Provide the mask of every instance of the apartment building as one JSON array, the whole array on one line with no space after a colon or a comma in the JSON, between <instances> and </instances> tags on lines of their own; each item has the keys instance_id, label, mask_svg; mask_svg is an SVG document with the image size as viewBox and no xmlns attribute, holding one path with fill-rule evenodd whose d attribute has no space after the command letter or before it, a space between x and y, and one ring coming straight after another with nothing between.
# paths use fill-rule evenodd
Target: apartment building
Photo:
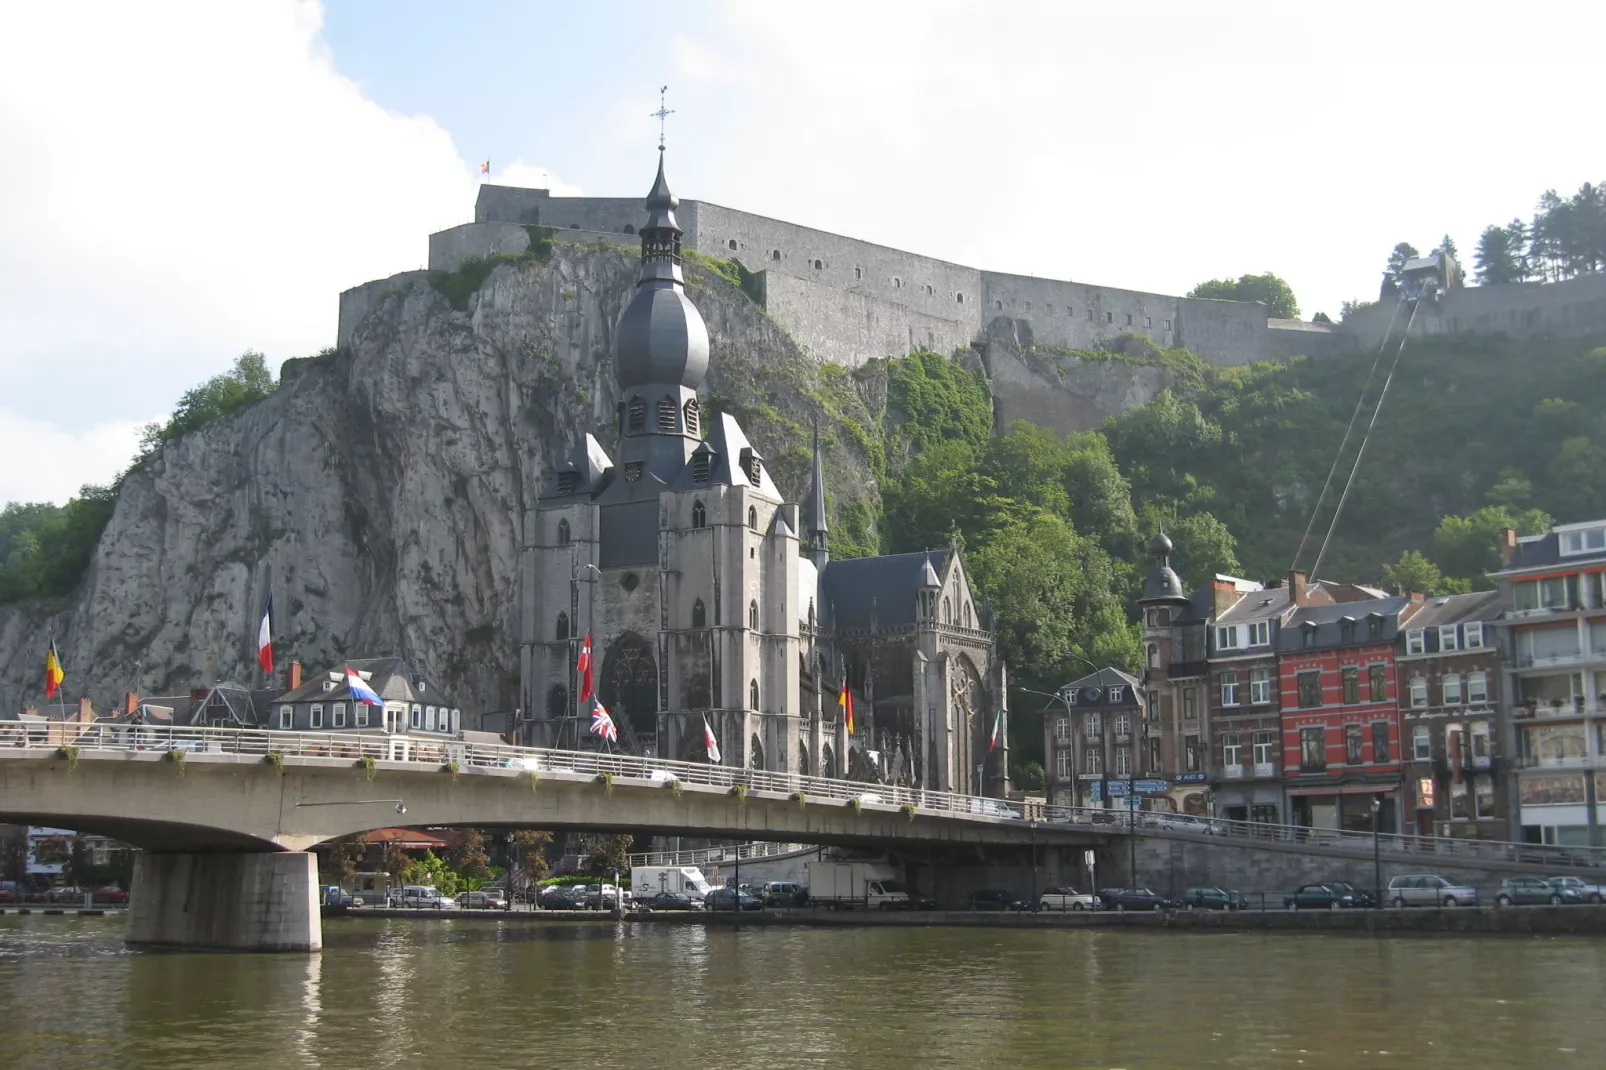
<instances>
[{"instance_id":1,"label":"apartment building","mask_svg":"<svg viewBox=\"0 0 1606 1070\"><path fill-rule=\"evenodd\" d=\"M1208 794L1210 741L1208 731L1208 625L1214 609L1208 590L1185 595L1180 579L1168 562L1174 544L1162 533L1153 539L1150 549L1155 562L1147 577L1139 608L1142 618L1145 661L1142 682L1145 698L1141 740L1143 773L1150 781L1161 780L1166 786L1146 799L1146 807L1203 815L1210 813Z\"/></svg>"}]
</instances>

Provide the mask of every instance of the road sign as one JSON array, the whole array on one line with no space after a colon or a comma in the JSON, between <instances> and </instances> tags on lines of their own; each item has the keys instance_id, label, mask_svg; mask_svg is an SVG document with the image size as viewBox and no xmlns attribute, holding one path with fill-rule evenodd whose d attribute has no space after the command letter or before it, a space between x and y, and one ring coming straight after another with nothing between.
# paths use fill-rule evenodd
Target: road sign
<instances>
[{"instance_id":1,"label":"road sign","mask_svg":"<svg viewBox=\"0 0 1606 1070\"><path fill-rule=\"evenodd\" d=\"M1165 792L1167 788L1166 781L1157 779L1144 779L1135 781L1135 788L1137 792L1151 794Z\"/></svg>"},{"instance_id":2,"label":"road sign","mask_svg":"<svg viewBox=\"0 0 1606 1070\"><path fill-rule=\"evenodd\" d=\"M1207 774L1202 771L1194 771L1192 772L1183 772L1175 775L1175 781L1178 783L1199 783L1207 781Z\"/></svg>"}]
</instances>

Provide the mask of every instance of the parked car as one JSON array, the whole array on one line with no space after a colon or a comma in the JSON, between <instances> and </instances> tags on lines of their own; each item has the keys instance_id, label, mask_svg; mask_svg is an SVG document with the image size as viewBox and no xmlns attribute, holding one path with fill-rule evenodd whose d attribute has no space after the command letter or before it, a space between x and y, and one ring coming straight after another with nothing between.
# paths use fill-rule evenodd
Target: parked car
<instances>
[{"instance_id":1,"label":"parked car","mask_svg":"<svg viewBox=\"0 0 1606 1070\"><path fill-rule=\"evenodd\" d=\"M326 886L324 890L323 902L325 906L346 907L362 907L365 902L363 898L345 891L338 886Z\"/></svg>"},{"instance_id":2,"label":"parked car","mask_svg":"<svg viewBox=\"0 0 1606 1070\"><path fill-rule=\"evenodd\" d=\"M1103 904L1098 895L1091 893L1080 893L1070 887L1050 887L1040 894L1038 908L1044 911L1067 911L1100 910Z\"/></svg>"},{"instance_id":3,"label":"parked car","mask_svg":"<svg viewBox=\"0 0 1606 1070\"><path fill-rule=\"evenodd\" d=\"M738 909L742 911L754 911L762 909L764 905L762 900L745 892L729 888L716 888L709 892L704 901L705 909L712 911L730 911Z\"/></svg>"},{"instance_id":4,"label":"parked car","mask_svg":"<svg viewBox=\"0 0 1606 1070\"><path fill-rule=\"evenodd\" d=\"M418 909L449 909L457 906L452 899L441 894L436 886L406 886L392 891L388 905L395 907Z\"/></svg>"},{"instance_id":5,"label":"parked car","mask_svg":"<svg viewBox=\"0 0 1606 1070\"><path fill-rule=\"evenodd\" d=\"M1354 898L1356 907L1371 908L1378 904L1373 892L1357 888L1352 883L1339 881L1325 882L1333 889L1349 893Z\"/></svg>"},{"instance_id":6,"label":"parked car","mask_svg":"<svg viewBox=\"0 0 1606 1070\"><path fill-rule=\"evenodd\" d=\"M761 897L765 906L803 906L807 900L807 891L804 886L795 882L770 882L764 885Z\"/></svg>"},{"instance_id":7,"label":"parked car","mask_svg":"<svg viewBox=\"0 0 1606 1070\"><path fill-rule=\"evenodd\" d=\"M620 906L621 890L613 884L585 885L581 894L582 905L587 909L611 910ZM622 892L623 908L629 908L632 900L632 893L627 889Z\"/></svg>"},{"instance_id":8,"label":"parked car","mask_svg":"<svg viewBox=\"0 0 1606 1070\"><path fill-rule=\"evenodd\" d=\"M110 885L102 888L94 893L95 898L109 903L118 904L126 903L129 897L127 891L115 885Z\"/></svg>"},{"instance_id":9,"label":"parked car","mask_svg":"<svg viewBox=\"0 0 1606 1070\"><path fill-rule=\"evenodd\" d=\"M1030 905L1009 892L993 889L971 891L966 897L964 909L975 911L992 911L996 912L1015 911L1030 911Z\"/></svg>"},{"instance_id":10,"label":"parked car","mask_svg":"<svg viewBox=\"0 0 1606 1070\"><path fill-rule=\"evenodd\" d=\"M1593 883L1574 876L1561 876L1547 878L1552 884L1562 888L1570 889L1577 893L1580 902L1599 904L1606 900L1606 887L1598 883Z\"/></svg>"},{"instance_id":11,"label":"parked car","mask_svg":"<svg viewBox=\"0 0 1606 1070\"><path fill-rule=\"evenodd\" d=\"M1496 906L1502 906L1546 904L1552 905L1575 904L1583 901L1577 889L1559 884L1543 878L1521 876L1503 878L1495 898Z\"/></svg>"},{"instance_id":12,"label":"parked car","mask_svg":"<svg viewBox=\"0 0 1606 1070\"><path fill-rule=\"evenodd\" d=\"M1169 812L1153 812L1140 815L1140 823L1148 827L1169 831L1191 832L1213 836L1218 830L1217 824L1209 818L1193 815Z\"/></svg>"},{"instance_id":13,"label":"parked car","mask_svg":"<svg viewBox=\"0 0 1606 1070\"><path fill-rule=\"evenodd\" d=\"M1249 899L1240 892L1227 890L1216 886L1196 886L1185 889L1180 901L1184 909L1240 910L1249 907Z\"/></svg>"},{"instance_id":14,"label":"parked car","mask_svg":"<svg viewBox=\"0 0 1606 1070\"><path fill-rule=\"evenodd\" d=\"M1284 907L1289 910L1312 909L1342 909L1359 908L1361 903L1354 893L1345 886L1327 883L1314 883L1300 886L1295 891L1284 896Z\"/></svg>"},{"instance_id":15,"label":"parked car","mask_svg":"<svg viewBox=\"0 0 1606 1070\"><path fill-rule=\"evenodd\" d=\"M550 886L541 890L536 899L540 908L551 910L578 910L583 908L582 897L572 886Z\"/></svg>"},{"instance_id":16,"label":"parked car","mask_svg":"<svg viewBox=\"0 0 1606 1070\"><path fill-rule=\"evenodd\" d=\"M703 902L683 892L663 891L652 896L639 904L646 909L656 911L691 911L703 909Z\"/></svg>"},{"instance_id":17,"label":"parked car","mask_svg":"<svg viewBox=\"0 0 1606 1070\"><path fill-rule=\"evenodd\" d=\"M1438 906L1448 908L1477 905L1477 892L1475 888L1455 883L1439 875L1398 875L1390 879L1385 895L1389 905L1396 907L1415 906Z\"/></svg>"},{"instance_id":18,"label":"parked car","mask_svg":"<svg viewBox=\"0 0 1606 1070\"><path fill-rule=\"evenodd\" d=\"M86 890L77 886L58 886L50 889L47 898L53 902L64 902L81 901L86 894Z\"/></svg>"},{"instance_id":19,"label":"parked car","mask_svg":"<svg viewBox=\"0 0 1606 1070\"><path fill-rule=\"evenodd\" d=\"M1106 909L1111 909L1121 912L1133 910L1159 911L1175 906L1170 900L1149 888L1112 888L1099 890L1098 894Z\"/></svg>"},{"instance_id":20,"label":"parked car","mask_svg":"<svg viewBox=\"0 0 1606 1070\"><path fill-rule=\"evenodd\" d=\"M505 910L509 909L509 904L506 899L494 892L483 890L471 890L458 894L456 901L458 906L467 909L488 909Z\"/></svg>"}]
</instances>

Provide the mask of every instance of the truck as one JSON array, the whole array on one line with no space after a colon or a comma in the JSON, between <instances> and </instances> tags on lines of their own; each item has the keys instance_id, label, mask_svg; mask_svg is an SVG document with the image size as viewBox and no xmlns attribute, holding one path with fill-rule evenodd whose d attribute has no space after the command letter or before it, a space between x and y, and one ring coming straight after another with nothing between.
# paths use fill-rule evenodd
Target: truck
<instances>
[{"instance_id":1,"label":"truck","mask_svg":"<svg viewBox=\"0 0 1606 1070\"><path fill-rule=\"evenodd\" d=\"M813 861L805 864L808 881L808 897L811 902L829 906L835 909L872 908L887 910L909 910L912 904L906 885L896 877L894 869L882 861L850 861Z\"/></svg>"},{"instance_id":2,"label":"truck","mask_svg":"<svg viewBox=\"0 0 1606 1070\"><path fill-rule=\"evenodd\" d=\"M702 901L713 888L696 866L641 866L632 868L630 879L630 894L634 901L641 902L663 891L683 893L698 901Z\"/></svg>"}]
</instances>

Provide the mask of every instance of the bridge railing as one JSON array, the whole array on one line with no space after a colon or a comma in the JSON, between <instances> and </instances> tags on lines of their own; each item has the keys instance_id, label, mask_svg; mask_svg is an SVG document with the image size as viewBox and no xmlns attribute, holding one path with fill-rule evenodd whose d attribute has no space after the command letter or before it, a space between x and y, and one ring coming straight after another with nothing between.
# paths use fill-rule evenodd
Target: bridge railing
<instances>
[{"instance_id":1,"label":"bridge railing","mask_svg":"<svg viewBox=\"0 0 1606 1070\"><path fill-rule=\"evenodd\" d=\"M814 845L760 841L735 845L668 852L646 852L627 855L630 866L700 866L768 858L804 850L815 850Z\"/></svg>"},{"instance_id":2,"label":"bridge railing","mask_svg":"<svg viewBox=\"0 0 1606 1070\"><path fill-rule=\"evenodd\" d=\"M155 751L169 755L205 753L287 757L406 763L439 768L453 762L461 773L505 771L629 779L669 787L671 783L767 793L792 798L805 805L827 803L976 820L1084 825L1099 833L1164 832L1384 852L1440 861L1509 862L1537 865L1606 867L1606 848L1399 835L1366 831L1321 829L1165 813L1019 802L897 785L878 784L595 751L567 751L374 732L305 732L280 730L33 721L0 723L0 747L50 748L78 753Z\"/></svg>"}]
</instances>

